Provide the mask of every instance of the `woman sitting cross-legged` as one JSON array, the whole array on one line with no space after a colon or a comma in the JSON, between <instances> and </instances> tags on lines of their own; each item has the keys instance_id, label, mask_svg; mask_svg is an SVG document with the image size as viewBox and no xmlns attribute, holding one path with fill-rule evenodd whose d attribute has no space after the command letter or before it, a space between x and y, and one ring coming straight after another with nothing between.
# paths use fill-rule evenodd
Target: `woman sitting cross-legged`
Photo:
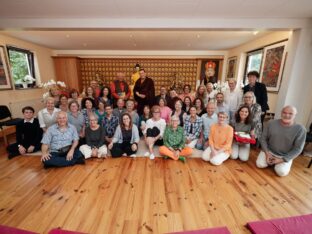
<instances>
[{"instance_id":1,"label":"woman sitting cross-legged","mask_svg":"<svg viewBox=\"0 0 312 234\"><path fill-rule=\"evenodd\" d=\"M102 158L100 157L106 158L107 154L107 148L105 144L104 143L105 132L104 128L100 125L98 123L98 119L96 114L90 112L89 117L89 121L90 125L85 130L85 134L86 144L82 145L81 145L79 149L86 159L93 157Z\"/></svg>"},{"instance_id":2,"label":"woman sitting cross-legged","mask_svg":"<svg viewBox=\"0 0 312 234\"><path fill-rule=\"evenodd\" d=\"M165 130L165 132L163 138L164 145L160 146L159 150L160 154L166 157L169 157L175 160L180 160L184 162L186 161L185 156L188 156L192 154L192 149L189 147L185 147L185 138L184 131L183 127L179 126L180 122L179 117L174 115L171 118L171 125L167 126Z\"/></svg>"},{"instance_id":3,"label":"woman sitting cross-legged","mask_svg":"<svg viewBox=\"0 0 312 234\"><path fill-rule=\"evenodd\" d=\"M136 157L135 153L137 152L138 148L138 143L140 139L138 129L136 125L132 123L132 121L131 117L129 113L125 113L121 115L120 123L117 128L111 143L107 146L111 151L112 158L113 157L118 157L125 156Z\"/></svg>"},{"instance_id":4,"label":"woman sitting cross-legged","mask_svg":"<svg viewBox=\"0 0 312 234\"><path fill-rule=\"evenodd\" d=\"M233 128L229 125L227 123L228 116L227 113L223 112L219 112L218 115L218 121L217 123L212 125L210 130L209 143L209 147L203 152L202 159L205 161L210 161L211 164L216 165L220 165L226 160L230 157L233 137Z\"/></svg>"},{"instance_id":5,"label":"woman sitting cross-legged","mask_svg":"<svg viewBox=\"0 0 312 234\"><path fill-rule=\"evenodd\" d=\"M149 152L146 152L144 156L149 156L152 161L155 158L153 148L154 145L163 145L163 140L162 140L164 132L166 127L166 123L165 120L160 117L160 107L158 106L153 106L152 109L152 118L148 119L146 123L146 127L143 132L145 140L145 142L149 149Z\"/></svg>"},{"instance_id":6,"label":"woman sitting cross-legged","mask_svg":"<svg viewBox=\"0 0 312 234\"><path fill-rule=\"evenodd\" d=\"M245 137L241 139L250 139L254 138L254 133L252 120L251 111L249 107L245 105L242 105L238 110L235 115L235 122L232 123L235 132L238 136L243 137ZM237 142L240 140L234 140L233 139L231 159L235 159L239 158L242 161L246 161L249 159L250 147L250 143L248 142Z\"/></svg>"}]
</instances>

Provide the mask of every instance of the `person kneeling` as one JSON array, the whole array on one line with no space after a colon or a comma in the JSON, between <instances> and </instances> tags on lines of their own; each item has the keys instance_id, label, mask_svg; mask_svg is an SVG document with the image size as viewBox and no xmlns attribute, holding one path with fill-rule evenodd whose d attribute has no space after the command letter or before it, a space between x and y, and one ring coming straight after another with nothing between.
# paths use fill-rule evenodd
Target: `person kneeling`
<instances>
[{"instance_id":1,"label":"person kneeling","mask_svg":"<svg viewBox=\"0 0 312 234\"><path fill-rule=\"evenodd\" d=\"M221 165L224 161L228 159L231 153L231 147L233 139L233 128L227 124L228 115L224 112L219 112L218 115L218 123L212 125L211 127L209 139L209 147L203 152L202 159L205 161L210 161L211 164L216 165Z\"/></svg>"},{"instance_id":2,"label":"person kneeling","mask_svg":"<svg viewBox=\"0 0 312 234\"><path fill-rule=\"evenodd\" d=\"M62 111L57 113L57 123L49 127L43 137L42 142L42 155L41 160L43 163L45 168L52 167L58 167L71 166L75 164L84 164L84 159L80 151L76 148L78 145L79 137L76 128L72 125L68 123L67 113Z\"/></svg>"},{"instance_id":3,"label":"person kneeling","mask_svg":"<svg viewBox=\"0 0 312 234\"><path fill-rule=\"evenodd\" d=\"M98 119L96 115L92 113L89 116L90 126L86 128L85 134L86 140L86 144L82 145L79 149L86 159L93 157L102 158L100 157L106 158L107 156L107 148L105 144L104 145L105 136L105 132L103 127L98 124Z\"/></svg>"},{"instance_id":4,"label":"person kneeling","mask_svg":"<svg viewBox=\"0 0 312 234\"><path fill-rule=\"evenodd\" d=\"M297 112L296 108L292 106L285 106L282 110L281 115L281 119L273 120L268 123L267 127L264 128L263 134L261 138L261 146L262 150L259 154L257 159L256 164L258 168L265 168L269 166L274 166L275 173L279 176L285 176L289 174L291 167L293 159L300 155L303 149L305 142L306 132L305 128L301 125L294 122L295 117Z\"/></svg>"},{"instance_id":5,"label":"person kneeling","mask_svg":"<svg viewBox=\"0 0 312 234\"><path fill-rule=\"evenodd\" d=\"M137 152L138 148L138 143L140 139L138 129L136 125L132 123L131 117L129 113L124 113L121 117L120 123L117 128L111 143L107 146L111 151L112 158L113 157L118 157L125 156L136 157L135 153Z\"/></svg>"},{"instance_id":6,"label":"person kneeling","mask_svg":"<svg viewBox=\"0 0 312 234\"><path fill-rule=\"evenodd\" d=\"M183 127L179 126L180 122L179 117L178 117L174 115L171 118L171 125L166 127L163 139L164 145L160 146L159 150L160 154L166 157L169 157L175 160L180 160L184 162L186 161L185 156L188 156L192 154L192 149L189 147L185 147L185 138L184 131Z\"/></svg>"}]
</instances>

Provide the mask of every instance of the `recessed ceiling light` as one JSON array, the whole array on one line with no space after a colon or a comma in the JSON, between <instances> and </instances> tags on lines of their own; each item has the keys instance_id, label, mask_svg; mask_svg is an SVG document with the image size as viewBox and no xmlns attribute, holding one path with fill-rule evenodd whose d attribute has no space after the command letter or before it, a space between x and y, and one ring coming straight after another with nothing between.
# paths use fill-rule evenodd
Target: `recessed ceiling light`
<instances>
[{"instance_id":1,"label":"recessed ceiling light","mask_svg":"<svg viewBox=\"0 0 312 234\"><path fill-rule=\"evenodd\" d=\"M260 31L255 31L254 30L253 35L257 35L259 32Z\"/></svg>"}]
</instances>

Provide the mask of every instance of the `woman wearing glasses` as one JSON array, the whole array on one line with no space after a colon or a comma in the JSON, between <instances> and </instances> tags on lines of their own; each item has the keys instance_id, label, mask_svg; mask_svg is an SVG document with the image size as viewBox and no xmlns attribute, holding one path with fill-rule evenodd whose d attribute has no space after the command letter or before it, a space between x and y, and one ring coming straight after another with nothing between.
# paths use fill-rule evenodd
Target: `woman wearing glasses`
<instances>
[{"instance_id":1,"label":"woman wearing glasses","mask_svg":"<svg viewBox=\"0 0 312 234\"><path fill-rule=\"evenodd\" d=\"M254 93L251 91L249 91L245 93L243 97L243 104L249 107L251 111L252 121L254 128L254 132L255 138L260 139L262 132L261 114L262 112L261 107L257 102L256 104L256 99Z\"/></svg>"},{"instance_id":2,"label":"woman wearing glasses","mask_svg":"<svg viewBox=\"0 0 312 234\"><path fill-rule=\"evenodd\" d=\"M146 123L146 127L143 132L146 145L148 146L149 151L145 153L144 157L145 156L149 156L152 161L155 157L153 149L154 144L155 145L161 145L163 144L163 140L162 140L164 132L166 127L166 123L164 119L161 118L160 113L160 107L158 106L153 106L151 110L152 110L152 118L148 119Z\"/></svg>"}]
</instances>

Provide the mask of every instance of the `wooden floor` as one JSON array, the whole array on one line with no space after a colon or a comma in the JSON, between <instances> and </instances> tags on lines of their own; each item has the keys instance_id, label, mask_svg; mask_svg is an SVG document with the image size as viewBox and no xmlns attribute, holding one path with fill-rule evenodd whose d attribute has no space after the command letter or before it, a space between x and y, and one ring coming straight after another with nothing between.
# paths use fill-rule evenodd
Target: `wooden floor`
<instances>
[{"instance_id":1,"label":"wooden floor","mask_svg":"<svg viewBox=\"0 0 312 234\"><path fill-rule=\"evenodd\" d=\"M52 169L46 170L42 168L39 157L31 156L19 157L8 161L2 147L0 151L0 224L21 228L46 234L51 228L59 227L89 233L109 234L114 233L161 233L221 226L227 226L232 233L249 233L244 225L249 221L283 217L312 213L312 169L306 169L309 159L302 156L295 161L290 175L284 178L277 177L271 169L260 170L255 167L255 151L253 151L251 159L247 164L232 160L226 161L223 165L216 167L197 159L190 159L185 163L156 158L153 162L146 158L126 158L102 160L98 159L89 160L86 165L80 165L69 168Z\"/></svg>"}]
</instances>

